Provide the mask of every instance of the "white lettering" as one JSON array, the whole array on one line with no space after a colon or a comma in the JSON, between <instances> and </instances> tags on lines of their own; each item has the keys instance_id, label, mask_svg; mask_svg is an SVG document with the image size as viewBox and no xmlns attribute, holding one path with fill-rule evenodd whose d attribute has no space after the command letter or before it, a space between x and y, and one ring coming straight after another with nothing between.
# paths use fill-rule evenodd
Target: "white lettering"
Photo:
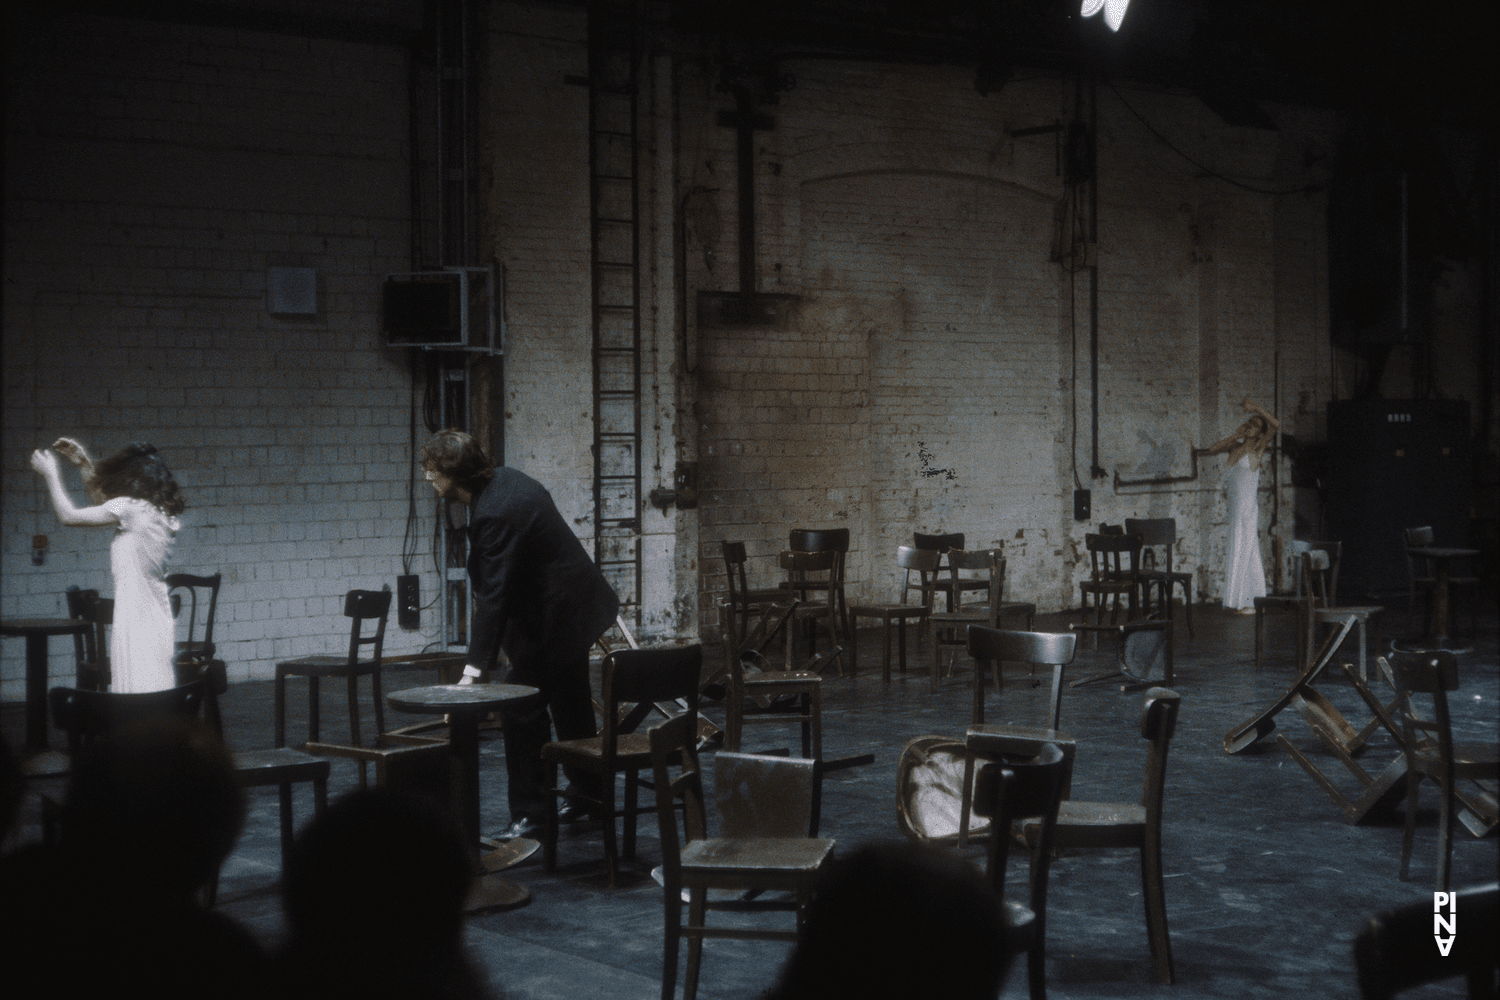
<instances>
[{"instance_id":1,"label":"white lettering","mask_svg":"<svg viewBox=\"0 0 1500 1000\"><path fill-rule=\"evenodd\" d=\"M1446 939L1438 938L1436 942L1441 956L1448 957L1457 938L1450 938Z\"/></svg>"},{"instance_id":2,"label":"white lettering","mask_svg":"<svg viewBox=\"0 0 1500 1000\"><path fill-rule=\"evenodd\" d=\"M1446 917L1440 913L1434 914L1434 936L1439 935L1445 932L1450 935L1456 935L1456 925L1457 921L1456 912Z\"/></svg>"},{"instance_id":3,"label":"white lettering","mask_svg":"<svg viewBox=\"0 0 1500 1000\"><path fill-rule=\"evenodd\" d=\"M1457 926L1456 892L1435 891L1434 896L1434 937L1442 957L1448 957L1456 940Z\"/></svg>"}]
</instances>

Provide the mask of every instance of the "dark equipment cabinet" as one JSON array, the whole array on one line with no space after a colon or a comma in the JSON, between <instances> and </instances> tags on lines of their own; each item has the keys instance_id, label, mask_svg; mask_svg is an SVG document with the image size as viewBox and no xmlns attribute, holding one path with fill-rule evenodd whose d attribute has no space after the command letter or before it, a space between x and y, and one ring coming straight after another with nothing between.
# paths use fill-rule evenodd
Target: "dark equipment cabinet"
<instances>
[{"instance_id":1,"label":"dark equipment cabinet","mask_svg":"<svg viewBox=\"0 0 1500 1000\"><path fill-rule=\"evenodd\" d=\"M1338 587L1341 603L1353 603L1364 597L1406 591L1408 584L1403 529L1431 525L1438 546L1461 547L1469 544L1471 459L1468 403L1456 400L1367 400L1329 402L1325 516L1330 538L1343 543Z\"/></svg>"}]
</instances>

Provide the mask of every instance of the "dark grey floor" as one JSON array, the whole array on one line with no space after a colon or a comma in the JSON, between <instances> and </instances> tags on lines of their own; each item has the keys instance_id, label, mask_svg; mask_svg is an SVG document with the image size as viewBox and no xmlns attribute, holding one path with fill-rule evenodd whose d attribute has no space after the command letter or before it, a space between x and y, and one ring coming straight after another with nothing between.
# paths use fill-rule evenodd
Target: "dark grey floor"
<instances>
[{"instance_id":1,"label":"dark grey floor","mask_svg":"<svg viewBox=\"0 0 1500 1000\"><path fill-rule=\"evenodd\" d=\"M1146 940L1136 855L1116 852L1066 856L1052 866L1048 944L1048 992L1057 999L1170 995L1176 998L1357 997L1350 945L1366 913L1431 899L1436 833L1434 814L1424 808L1410 882L1397 881L1401 814L1365 825L1347 825L1331 800L1270 738L1236 757L1222 751L1223 734L1280 695L1294 677L1289 619L1273 618L1268 663L1253 668L1253 618L1201 605L1191 639L1178 619L1176 688L1184 699L1169 762L1164 836L1168 910L1178 982L1169 988L1155 983ZM571 834L561 845L559 870L549 877L534 859L509 873L534 892L529 906L471 918L467 934L471 953L510 1000L659 997L662 892L647 873L658 860L653 820L641 824L640 862L618 890L606 889L598 830ZM924 671L881 685L874 631L861 633L862 675L825 681L825 753L829 758L873 752L875 764L830 774L824 789L823 832L845 845L897 838L895 779L899 753L908 740L924 733L962 735L971 707L966 676L933 694ZM1142 695L1100 683L1065 693L1062 725L1080 740L1072 796L1083 799L1137 797L1145 753L1136 726ZM219 906L273 944L281 931L276 796L254 790L247 830L222 875ZM1475 651L1461 657L1461 690L1454 700L1459 740L1495 741L1500 684L1493 600L1483 600ZM788 945L730 940L706 945L701 996L726 1000L757 997L771 983ZM236 685L224 701L228 740L239 749L271 746L271 684ZM1039 722L1046 691L1029 686L1022 667L1011 666L1003 694L990 693L990 721ZM494 832L506 825L503 753L498 731L482 742L484 828ZM1454 849L1454 885L1493 880L1497 870L1497 842L1460 831ZM1278 726L1352 793L1354 781L1289 708ZM1318 689L1358 725L1370 715L1347 684L1327 680ZM1397 755L1391 739L1381 732L1361 755L1366 767L1376 772ZM1082 651L1071 677L1090 675L1112 658L1109 651ZM432 682L424 672L392 670L386 676L387 691ZM793 743L793 733L763 726L748 749ZM325 737L337 740L341 712L333 692L326 692ZM21 728L19 705L0 708L0 727L13 741ZM353 764L334 762L335 793L357 782ZM1026 996L1025 968L1016 969L1004 995ZM1392 609L1385 632L1401 635L1414 623ZM1462 996L1456 983L1420 990L1412 996ZM1058 631L1069 618L1044 615L1037 627ZM299 822L311 814L310 797L299 791ZM1024 868L1016 863L1010 878L1019 892ZM419 721L391 714L388 725ZM22 834L35 834L34 809Z\"/></svg>"}]
</instances>

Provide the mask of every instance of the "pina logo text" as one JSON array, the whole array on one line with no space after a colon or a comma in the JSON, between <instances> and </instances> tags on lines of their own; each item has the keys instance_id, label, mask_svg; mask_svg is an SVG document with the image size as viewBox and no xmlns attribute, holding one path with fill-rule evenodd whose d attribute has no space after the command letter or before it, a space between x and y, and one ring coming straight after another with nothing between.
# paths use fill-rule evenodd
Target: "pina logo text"
<instances>
[{"instance_id":1,"label":"pina logo text","mask_svg":"<svg viewBox=\"0 0 1500 1000\"><path fill-rule=\"evenodd\" d=\"M1457 924L1456 893L1439 891L1434 893L1434 935L1440 954L1444 957L1448 956L1456 940Z\"/></svg>"}]
</instances>

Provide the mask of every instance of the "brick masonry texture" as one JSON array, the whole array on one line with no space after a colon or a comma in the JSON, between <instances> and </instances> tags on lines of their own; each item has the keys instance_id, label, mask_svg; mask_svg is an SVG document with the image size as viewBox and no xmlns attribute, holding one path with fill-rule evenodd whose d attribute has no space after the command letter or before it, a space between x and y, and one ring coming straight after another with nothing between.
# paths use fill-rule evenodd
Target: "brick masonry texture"
<instances>
[{"instance_id":1,"label":"brick masonry texture","mask_svg":"<svg viewBox=\"0 0 1500 1000\"><path fill-rule=\"evenodd\" d=\"M850 599L893 598L892 554L916 530L965 531L971 546L1005 546L1010 594L1052 610L1076 605L1085 530L1133 516L1178 518L1177 566L1195 572L1197 597L1215 600L1223 583L1222 459L1200 461L1198 479L1164 488L1114 487L1112 481L1187 476L1192 452L1238 424L1242 396L1315 415L1334 396L1337 367L1327 347L1325 208L1320 193L1260 194L1207 175L1148 132L1141 117L1198 162L1264 190L1294 190L1321 180L1335 125L1323 114L1274 106L1279 133L1229 128L1189 96L1117 84L1098 96L1099 479L1091 476L1088 270L1055 258L1081 221L1057 135L1011 136L1011 130L1074 120L1074 81L1034 73L982 98L966 69L792 59L768 129L754 133L756 289L788 297L775 326L733 328L698 322L697 293L739 290L734 132L715 121L734 99L719 89L710 51L662 49L643 63L639 110L644 490L673 486L676 463L697 463L697 509L643 512L644 637L685 639L711 627L723 585L719 541L746 541L753 586L770 584L790 527L850 527ZM409 564L428 599L436 592L425 485L409 522L411 375L406 357L381 345L380 278L415 266L412 225L407 51L401 46L102 16L7 14L3 614L59 615L67 585L109 588L106 533L57 525L26 456L61 433L79 436L101 456L136 438L161 446L190 500L173 568L226 574L217 634L234 677L268 677L274 660L338 646L344 590L388 584ZM592 345L587 23L584 7L513 2L489 5L481 42L489 69L474 82L474 257L505 269L508 336L501 410L507 462L543 481L586 544L594 539ZM265 310L267 267L315 267L319 313L304 320ZM1292 538L1294 497L1285 467L1263 475L1263 539ZM391 653L417 651L441 638L430 610L420 632L389 631ZM0 698L20 698L21 644L3 646ZM1093 520L1072 521L1074 487L1093 490ZM385 23L413 23L414 6L383 5ZM32 535L51 537L46 565L31 565ZM72 669L56 643L54 681Z\"/></svg>"}]
</instances>

